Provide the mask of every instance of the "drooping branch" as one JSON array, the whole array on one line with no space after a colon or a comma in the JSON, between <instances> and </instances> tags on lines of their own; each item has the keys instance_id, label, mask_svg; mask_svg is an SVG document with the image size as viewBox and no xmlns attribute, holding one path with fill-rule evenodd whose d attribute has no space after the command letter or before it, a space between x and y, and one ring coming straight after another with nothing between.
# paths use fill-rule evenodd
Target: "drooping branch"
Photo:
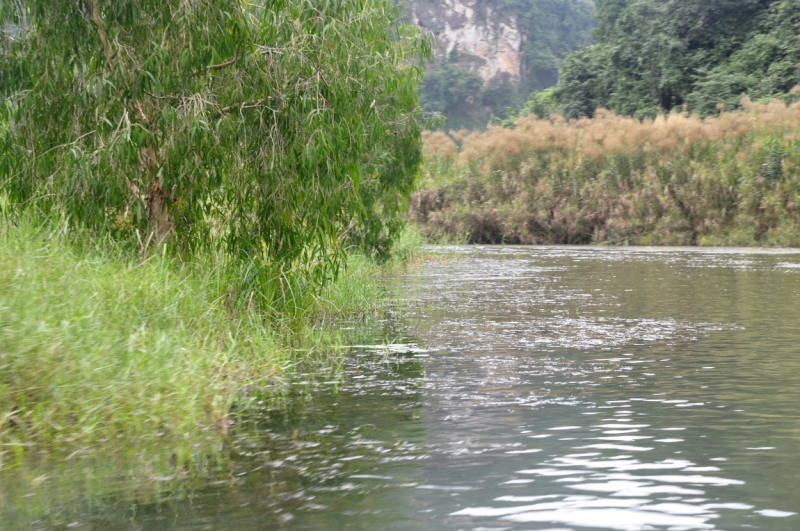
<instances>
[{"instance_id":1,"label":"drooping branch","mask_svg":"<svg viewBox=\"0 0 800 531\"><path fill-rule=\"evenodd\" d=\"M233 58L223 63L212 65L210 65L206 68L210 71L214 71L226 68L226 67L231 66L237 62L239 58L238 54Z\"/></svg>"},{"instance_id":2,"label":"drooping branch","mask_svg":"<svg viewBox=\"0 0 800 531\"><path fill-rule=\"evenodd\" d=\"M236 110L243 111L243 110L257 107L263 104L263 100L258 102L244 102L240 104L223 107L216 110L217 117L221 117L230 113Z\"/></svg>"},{"instance_id":3,"label":"drooping branch","mask_svg":"<svg viewBox=\"0 0 800 531\"><path fill-rule=\"evenodd\" d=\"M97 0L91 0L92 14L92 18L98 29L98 35L103 46L108 69L110 70L113 66L114 52L110 42L107 37L104 26L104 24Z\"/></svg>"}]
</instances>

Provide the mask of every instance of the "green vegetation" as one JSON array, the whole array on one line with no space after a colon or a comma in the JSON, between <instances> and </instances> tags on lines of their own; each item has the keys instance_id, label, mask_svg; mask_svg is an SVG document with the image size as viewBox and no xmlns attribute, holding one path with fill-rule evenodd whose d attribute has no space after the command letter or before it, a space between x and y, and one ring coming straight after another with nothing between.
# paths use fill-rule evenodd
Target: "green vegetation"
<instances>
[{"instance_id":1,"label":"green vegetation","mask_svg":"<svg viewBox=\"0 0 800 531\"><path fill-rule=\"evenodd\" d=\"M113 447L149 440L187 447L225 433L234 416L246 411L253 396L267 394L290 366L318 351L327 356L345 341L332 325L374 315L381 293L379 277L396 256L408 256L408 246L392 250L403 229L402 217L422 159L417 89L431 44L416 29L398 23L399 12L388 0L316 2L277 0L258 3L168 0L23 0L0 5L0 304L0 465L13 453L103 444Z\"/></svg>"},{"instance_id":2,"label":"green vegetation","mask_svg":"<svg viewBox=\"0 0 800 531\"><path fill-rule=\"evenodd\" d=\"M474 113L474 107L482 101L483 79L478 73L467 70L457 65L458 55L455 49L450 55L447 62L437 68L430 69L426 74L420 89L420 104L426 111L440 114L446 118L446 122L449 127L456 129L466 128L475 129L485 125L487 120L485 113Z\"/></svg>"},{"instance_id":3,"label":"green vegetation","mask_svg":"<svg viewBox=\"0 0 800 531\"><path fill-rule=\"evenodd\" d=\"M559 69L565 57L570 53L588 44L591 40L590 32L595 25L594 18L595 2L591 0L549 0L544 2L540 0L499 0L497 7L498 11L515 17L523 35L522 47L523 77L521 84L521 97L533 90L541 90L554 85L558 81Z\"/></svg>"},{"instance_id":4,"label":"green vegetation","mask_svg":"<svg viewBox=\"0 0 800 531\"><path fill-rule=\"evenodd\" d=\"M710 2L699 0L598 0L596 14L599 24L594 34L598 42L569 56L563 64L558 85L554 91L555 106L551 109L569 118L592 115L597 108L605 108L619 114L640 117L654 117L658 114L686 106L690 112L702 115L716 114L723 103L726 108L737 108L741 97L746 94L756 102L787 95L800 81L800 3L796 0L723 0Z\"/></svg>"},{"instance_id":5,"label":"green vegetation","mask_svg":"<svg viewBox=\"0 0 800 531\"><path fill-rule=\"evenodd\" d=\"M596 15L599 24L593 34L597 42L565 57L557 86L533 92L517 117L513 115L483 133L425 133L425 177L411 204L411 216L427 237L486 243L580 243L742 245L800 245L797 190L800 185L797 159L800 80L800 0L726 0L718 3L693 0L598 0Z\"/></svg>"},{"instance_id":6,"label":"green vegetation","mask_svg":"<svg viewBox=\"0 0 800 531\"><path fill-rule=\"evenodd\" d=\"M353 255L344 273L321 293L294 302L295 316L287 312L265 323L263 314L246 308L232 310L225 255L199 257L182 265L165 254L153 254L144 260L132 258L109 241L93 242L70 233L68 223L44 228L28 222L17 224L5 222L0 227L0 444L0 464L25 446L71 448L103 442L109 446L165 440L175 444L189 444L228 430L233 406L241 414L255 394L267 394L297 359L294 346L306 351L335 346L338 339L329 323L346 319L364 320L365 314L377 311L381 293L378 270L370 260Z\"/></svg>"},{"instance_id":7,"label":"green vegetation","mask_svg":"<svg viewBox=\"0 0 800 531\"><path fill-rule=\"evenodd\" d=\"M228 316L223 300L213 291L221 287L213 272L204 276L177 267L159 255L141 263L111 254L104 245L81 253L55 235L39 232L28 224L18 227L4 222L0 239L0 372L3 376L0 397L3 418L0 435L3 444L86 442L103 438L111 440L122 434L131 439L167 434L181 436L226 420L238 381L254 368L263 379L276 374L283 361L273 334L245 315L237 323Z\"/></svg>"},{"instance_id":8,"label":"green vegetation","mask_svg":"<svg viewBox=\"0 0 800 531\"><path fill-rule=\"evenodd\" d=\"M169 0L77 1L28 0L3 7L2 17L25 29L19 34L3 33L0 49L0 119L8 125L0 137L0 181L12 204L67 214L75 223L141 246L168 240L178 252L201 248L220 248L249 262L258 270L251 288L271 305L281 280L289 271L321 286L337 273L345 258L344 249L353 243L385 259L402 225L399 218L412 187L420 159L417 89L422 70L416 65L429 54L430 44L412 27L397 24L398 12L387 0L312 3L299 0L278 0L256 3Z\"/></svg>"},{"instance_id":9,"label":"green vegetation","mask_svg":"<svg viewBox=\"0 0 800 531\"><path fill-rule=\"evenodd\" d=\"M517 119L510 127L491 127L481 134L425 132L425 159L423 185L412 197L410 215L424 235L433 239L447 238L477 243L570 244L587 243L681 245L759 245L800 246L800 102L788 106L780 100L758 105L744 98L741 109L705 118L675 112L652 120L621 117L601 109L594 118L566 121L557 116L542 120L533 115Z\"/></svg>"},{"instance_id":10,"label":"green vegetation","mask_svg":"<svg viewBox=\"0 0 800 531\"><path fill-rule=\"evenodd\" d=\"M474 4L478 18L490 27L494 20L514 20L522 35L521 54L521 79L518 87L505 83L495 86L484 86L483 80L477 73L458 63L458 55L452 53L446 60L428 67L420 92L422 106L426 111L442 113L449 129L483 129L492 116L507 118L510 109L519 109L532 91L542 90L555 85L562 62L568 54L590 43L590 33L595 24L593 18L594 2L590 0L496 0Z\"/></svg>"}]
</instances>

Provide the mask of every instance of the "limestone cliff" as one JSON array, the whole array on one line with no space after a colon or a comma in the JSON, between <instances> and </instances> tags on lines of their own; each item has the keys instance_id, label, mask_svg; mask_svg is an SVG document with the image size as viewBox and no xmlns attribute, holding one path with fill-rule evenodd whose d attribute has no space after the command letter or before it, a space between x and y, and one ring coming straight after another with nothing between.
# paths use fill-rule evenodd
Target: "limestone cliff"
<instances>
[{"instance_id":1,"label":"limestone cliff","mask_svg":"<svg viewBox=\"0 0 800 531\"><path fill-rule=\"evenodd\" d=\"M522 61L521 50L523 34L518 27L517 17L510 15L502 15L478 0L407 0L407 11L412 22L429 31L435 36L436 42L434 47L435 63L442 63L455 50L458 55L457 64L465 69L476 72L482 76L486 87L508 84L518 86L522 76Z\"/></svg>"},{"instance_id":2,"label":"limestone cliff","mask_svg":"<svg viewBox=\"0 0 800 531\"><path fill-rule=\"evenodd\" d=\"M525 104L531 92L544 90L556 84L562 62L569 53L591 42L590 32L594 26L594 0L397 0L405 3L406 20L428 31L435 39L433 63L427 66L425 77L420 88L420 102L424 112L445 117L447 129L482 129L492 117L505 118Z\"/></svg>"}]
</instances>

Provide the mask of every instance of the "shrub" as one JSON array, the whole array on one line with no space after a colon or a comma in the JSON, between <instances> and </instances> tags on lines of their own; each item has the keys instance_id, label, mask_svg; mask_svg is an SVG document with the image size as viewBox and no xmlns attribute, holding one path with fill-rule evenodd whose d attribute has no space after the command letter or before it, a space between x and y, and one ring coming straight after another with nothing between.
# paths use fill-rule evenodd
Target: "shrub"
<instances>
[{"instance_id":1,"label":"shrub","mask_svg":"<svg viewBox=\"0 0 800 531\"><path fill-rule=\"evenodd\" d=\"M412 199L411 216L428 238L447 237L481 243L575 243L800 245L800 196L800 104L788 105L779 100L757 105L744 98L741 110L727 111L704 119L680 111L644 120L623 117L601 109L595 117L566 121L558 116L542 119L532 115L517 119L511 127L495 127L463 137L458 150L439 134L426 135L423 185ZM752 235L743 242L741 233Z\"/></svg>"}]
</instances>

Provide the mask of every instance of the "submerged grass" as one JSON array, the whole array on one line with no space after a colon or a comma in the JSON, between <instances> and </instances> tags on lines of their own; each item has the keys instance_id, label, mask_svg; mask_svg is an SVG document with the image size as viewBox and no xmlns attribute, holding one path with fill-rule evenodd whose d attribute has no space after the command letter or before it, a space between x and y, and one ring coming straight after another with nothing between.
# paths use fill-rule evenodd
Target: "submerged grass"
<instances>
[{"instance_id":1,"label":"submerged grass","mask_svg":"<svg viewBox=\"0 0 800 531\"><path fill-rule=\"evenodd\" d=\"M640 121L600 110L594 118L568 121L555 116L545 120L530 116L518 119L510 128L492 127L483 133L453 132L429 132L424 137L424 177L420 190L412 197L410 216L425 236L435 240L447 238L475 243L595 243L677 245L800 245L800 104L787 105L779 100L759 105L743 99L743 110L727 111L705 119L677 112L651 120Z\"/></svg>"},{"instance_id":2,"label":"submerged grass","mask_svg":"<svg viewBox=\"0 0 800 531\"><path fill-rule=\"evenodd\" d=\"M292 318L264 320L264 313L231 304L225 263L214 263L213 257L183 265L164 252L142 260L103 243L77 245L66 232L31 222L12 223L0 221L0 459L0 466L33 451L72 450L89 445L124 447L134 442L169 442L175 446L190 445L225 433L232 422L231 410L244 411L251 396L268 391L296 360L296 349L333 351L338 337L332 323L345 318L360 318L377 311L381 295L378 267L366 258L354 257L345 273L323 293L303 302L304 325L298 328L295 314Z\"/></svg>"}]
</instances>

